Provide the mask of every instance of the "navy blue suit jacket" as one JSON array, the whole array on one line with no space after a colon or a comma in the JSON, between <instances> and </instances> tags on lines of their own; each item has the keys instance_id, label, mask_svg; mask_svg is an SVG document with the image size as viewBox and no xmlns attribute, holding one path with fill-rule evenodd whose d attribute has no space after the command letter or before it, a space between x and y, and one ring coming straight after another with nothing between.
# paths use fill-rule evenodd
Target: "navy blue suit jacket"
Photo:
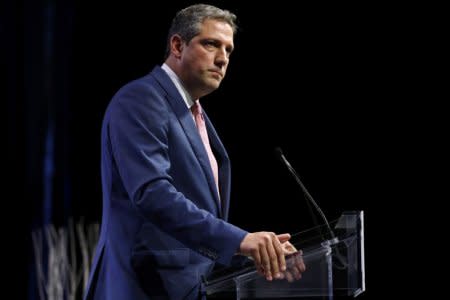
<instances>
[{"instance_id":1,"label":"navy blue suit jacket","mask_svg":"<svg viewBox=\"0 0 450 300\"><path fill-rule=\"evenodd\" d=\"M220 205L216 187L206 151L196 128L191 112L167 74L158 66L151 73L126 85L116 93L106 111L102 129L102 157L101 161L103 198L103 208L101 232L95 255L85 299L134 299L197 299L202 275L208 274L216 262L227 266L247 232L226 222L228 214L230 189L230 163L226 152L206 114L205 117L211 145L219 165Z\"/></svg>"}]
</instances>

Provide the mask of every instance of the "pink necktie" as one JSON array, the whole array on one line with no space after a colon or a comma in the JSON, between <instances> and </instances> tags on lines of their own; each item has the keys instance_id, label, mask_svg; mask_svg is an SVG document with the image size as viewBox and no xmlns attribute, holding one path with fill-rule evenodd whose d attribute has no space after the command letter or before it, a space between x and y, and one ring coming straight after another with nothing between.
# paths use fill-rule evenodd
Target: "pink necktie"
<instances>
[{"instance_id":1,"label":"pink necktie","mask_svg":"<svg viewBox=\"0 0 450 300\"><path fill-rule=\"evenodd\" d=\"M218 177L218 165L210 146L204 118L203 115L201 105L197 100L191 108L191 110L194 116L197 128L209 158L210 164L214 176L216 187L219 192ZM220 199L220 192L219 197Z\"/></svg>"}]
</instances>

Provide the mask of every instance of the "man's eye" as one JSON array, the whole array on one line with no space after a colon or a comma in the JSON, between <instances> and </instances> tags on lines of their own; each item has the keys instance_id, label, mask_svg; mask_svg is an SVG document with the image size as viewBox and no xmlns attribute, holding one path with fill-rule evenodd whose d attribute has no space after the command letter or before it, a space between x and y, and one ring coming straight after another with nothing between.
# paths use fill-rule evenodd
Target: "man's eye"
<instances>
[{"instance_id":1,"label":"man's eye","mask_svg":"<svg viewBox=\"0 0 450 300\"><path fill-rule=\"evenodd\" d=\"M210 47L215 47L216 45L217 44L213 41L206 41L204 44L205 46Z\"/></svg>"}]
</instances>

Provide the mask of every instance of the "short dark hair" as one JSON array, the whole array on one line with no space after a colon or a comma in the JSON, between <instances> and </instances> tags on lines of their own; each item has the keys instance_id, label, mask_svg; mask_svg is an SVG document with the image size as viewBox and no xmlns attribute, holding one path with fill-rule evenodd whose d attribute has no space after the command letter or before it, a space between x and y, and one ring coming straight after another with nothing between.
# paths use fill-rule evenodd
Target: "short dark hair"
<instances>
[{"instance_id":1,"label":"short dark hair","mask_svg":"<svg viewBox=\"0 0 450 300\"><path fill-rule=\"evenodd\" d=\"M202 23L207 19L219 20L228 23L232 28L234 34L237 30L236 15L227 10L224 10L211 5L201 4L194 4L179 11L174 18L168 33L165 58L169 57L170 51L170 40L173 35L176 34L180 35L183 40L187 43L194 37L200 33Z\"/></svg>"}]
</instances>

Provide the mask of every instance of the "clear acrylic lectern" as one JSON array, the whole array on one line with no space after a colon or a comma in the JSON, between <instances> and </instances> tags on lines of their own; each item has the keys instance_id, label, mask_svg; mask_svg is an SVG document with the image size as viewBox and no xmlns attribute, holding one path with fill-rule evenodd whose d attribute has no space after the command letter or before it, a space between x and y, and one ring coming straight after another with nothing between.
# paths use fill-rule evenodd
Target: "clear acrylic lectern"
<instances>
[{"instance_id":1,"label":"clear acrylic lectern","mask_svg":"<svg viewBox=\"0 0 450 300\"><path fill-rule=\"evenodd\" d=\"M338 219L331 222L327 225L318 226L292 235L290 242L295 246L298 251L285 257L289 274L284 273L284 279L268 281L257 272L253 265L252 261L248 260L240 265L215 271L204 281L207 298L248 299L268 298L277 299L291 299L316 296L331 300L335 296L351 296L355 297L365 291L364 231L362 210L355 212L344 212ZM307 267L298 281L292 275L296 264L300 260Z\"/></svg>"}]
</instances>

